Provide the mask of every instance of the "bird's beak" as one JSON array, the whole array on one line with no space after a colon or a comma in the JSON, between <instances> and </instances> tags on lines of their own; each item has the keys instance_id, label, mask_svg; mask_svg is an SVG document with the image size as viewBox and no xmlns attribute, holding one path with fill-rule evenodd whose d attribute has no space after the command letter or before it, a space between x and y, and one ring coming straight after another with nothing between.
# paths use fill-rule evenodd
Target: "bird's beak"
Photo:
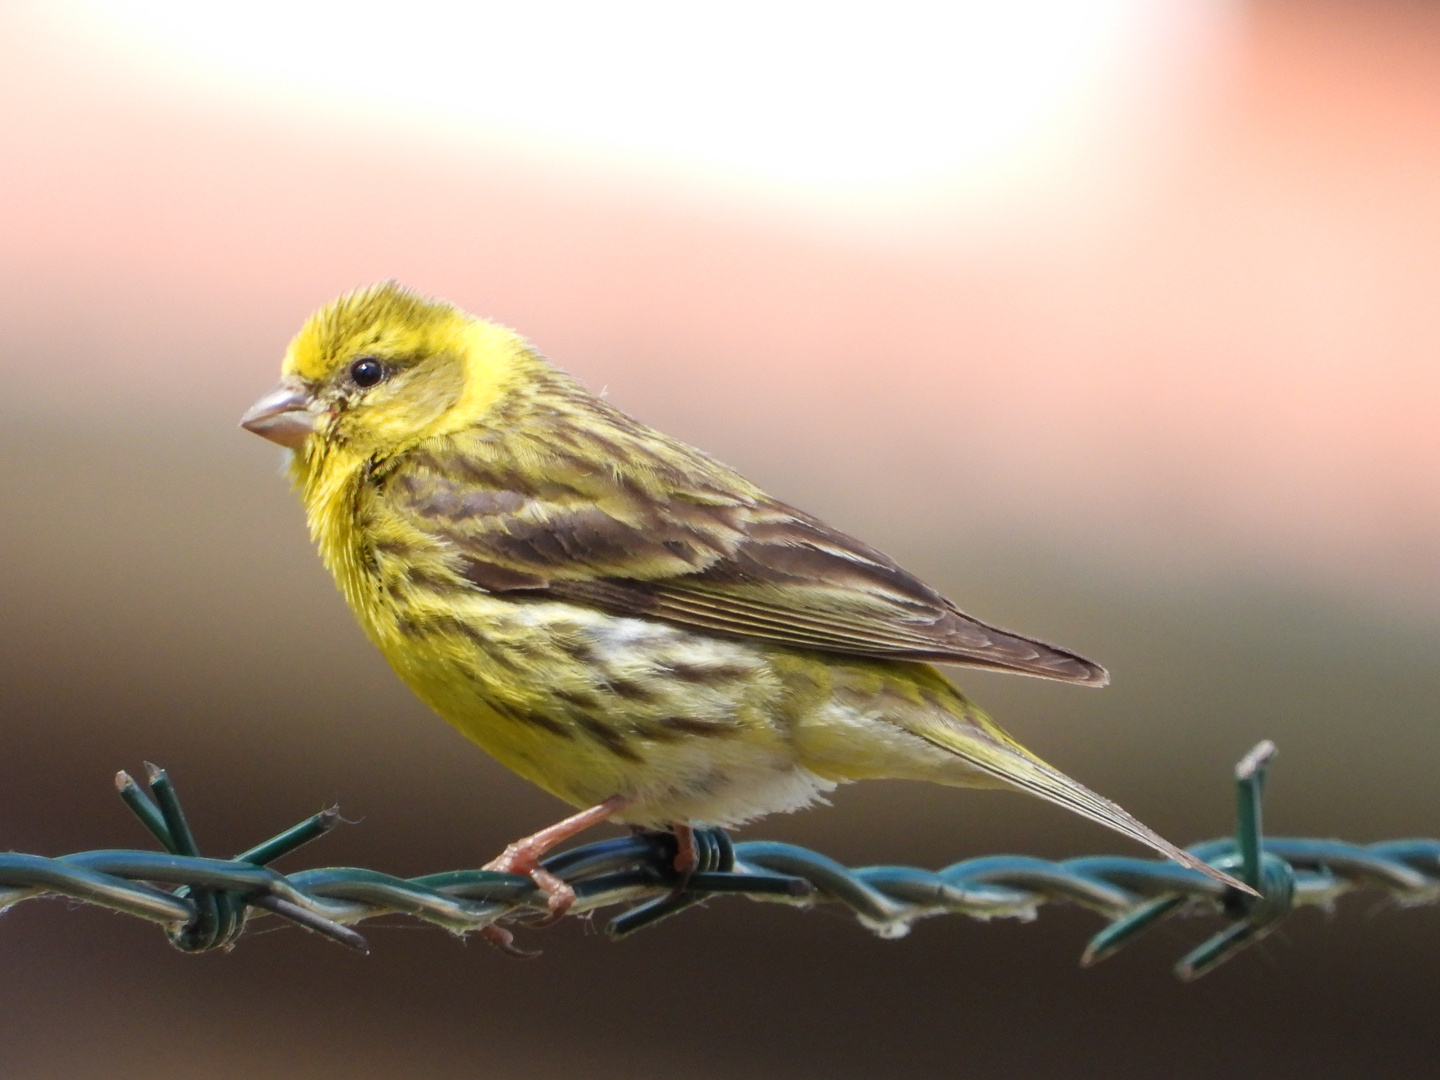
<instances>
[{"instance_id":1,"label":"bird's beak","mask_svg":"<svg viewBox=\"0 0 1440 1080\"><path fill-rule=\"evenodd\" d=\"M270 392L256 401L240 420L240 426L275 443L297 451L314 431L320 415L310 409L314 399L309 389L296 378L286 377Z\"/></svg>"}]
</instances>

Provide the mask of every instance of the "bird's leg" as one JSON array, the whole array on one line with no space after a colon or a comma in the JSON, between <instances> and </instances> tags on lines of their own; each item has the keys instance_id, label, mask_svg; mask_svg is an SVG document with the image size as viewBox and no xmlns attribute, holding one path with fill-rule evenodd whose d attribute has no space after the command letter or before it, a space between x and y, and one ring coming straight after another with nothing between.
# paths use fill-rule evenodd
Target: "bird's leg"
<instances>
[{"instance_id":1,"label":"bird's leg","mask_svg":"<svg viewBox=\"0 0 1440 1080\"><path fill-rule=\"evenodd\" d=\"M671 827L677 842L677 852L673 861L673 867L681 877L681 889L698 867L699 859L694 836L694 829L690 824L676 824Z\"/></svg>"},{"instance_id":2,"label":"bird's leg","mask_svg":"<svg viewBox=\"0 0 1440 1080\"><path fill-rule=\"evenodd\" d=\"M554 846L590 827L606 820L629 804L629 798L617 795L507 846L503 854L485 865L482 869L527 875L548 896L547 906L555 917L563 915L575 903L575 893L568 884L539 865L540 858Z\"/></svg>"},{"instance_id":3,"label":"bird's leg","mask_svg":"<svg viewBox=\"0 0 1440 1080\"><path fill-rule=\"evenodd\" d=\"M685 892L688 886L691 876L699 866L699 857L695 842L693 825L676 823L671 826L671 830L677 841L677 852L671 864L679 877L667 897L672 900Z\"/></svg>"}]
</instances>

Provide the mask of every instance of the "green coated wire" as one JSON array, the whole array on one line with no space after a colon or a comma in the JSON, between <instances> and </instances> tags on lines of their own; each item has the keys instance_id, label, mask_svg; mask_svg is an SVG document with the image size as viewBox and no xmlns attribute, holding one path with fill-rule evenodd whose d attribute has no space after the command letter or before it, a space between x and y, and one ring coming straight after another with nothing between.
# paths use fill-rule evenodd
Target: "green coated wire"
<instances>
[{"instance_id":1,"label":"green coated wire","mask_svg":"<svg viewBox=\"0 0 1440 1080\"><path fill-rule=\"evenodd\" d=\"M1057 862L1013 855L969 859L938 871L899 866L848 867L804 847L765 841L734 843L721 829L695 829L698 870L684 877L674 871L676 840L672 833L643 833L573 848L546 859L543 866L575 889L577 914L620 903L632 906L609 923L609 935L621 938L685 911L711 896L729 894L801 906L824 902L846 904L864 924L886 936L900 936L917 919L953 912L978 918L1031 917L1043 903L1064 902L1083 906L1112 920L1085 948L1082 964L1099 963L1163 919L1198 910L1223 917L1230 924L1184 956L1174 969L1182 980L1201 977L1265 936L1299 906L1330 903L1346 890L1368 886L1386 890L1402 904L1440 902L1440 840L1406 839L1361 846L1330 840L1262 837L1264 783L1277 752L1267 741L1254 748L1236 767L1237 825L1234 837L1192 846L1192 855L1240 877L1261 895L1252 898L1189 868L1134 857L1094 856ZM278 874L268 864L327 833L341 820L334 809L325 810L228 860L202 857L168 773L147 763L148 793L125 772L116 775L116 790L164 851L101 850L50 859L22 853L0 854L0 909L42 895L63 895L157 922L178 949L200 952L233 947L253 914L271 913L360 952L369 946L350 925L379 915L401 913L462 934L546 913L546 897L528 877L485 870L460 870L405 879L361 868L336 867Z\"/></svg>"}]
</instances>

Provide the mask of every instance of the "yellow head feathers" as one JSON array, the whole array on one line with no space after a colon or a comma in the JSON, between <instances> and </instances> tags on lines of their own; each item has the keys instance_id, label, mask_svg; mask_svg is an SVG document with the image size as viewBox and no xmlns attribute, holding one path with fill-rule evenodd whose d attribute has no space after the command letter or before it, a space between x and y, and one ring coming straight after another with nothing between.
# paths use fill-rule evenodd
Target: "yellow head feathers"
<instances>
[{"instance_id":1,"label":"yellow head feathers","mask_svg":"<svg viewBox=\"0 0 1440 1080\"><path fill-rule=\"evenodd\" d=\"M352 359L366 354L393 360L423 357L455 348L457 336L474 320L446 301L423 297L391 280L348 292L311 315L291 343L284 361L284 373L315 383L325 380Z\"/></svg>"},{"instance_id":2,"label":"yellow head feathers","mask_svg":"<svg viewBox=\"0 0 1440 1080\"><path fill-rule=\"evenodd\" d=\"M323 446L329 452L345 447L353 455L392 451L433 435L454 432L475 424L539 361L515 332L469 315L444 301L423 297L391 281L346 293L310 317L287 349L280 386L252 409L243 422L247 428L311 457Z\"/></svg>"}]
</instances>

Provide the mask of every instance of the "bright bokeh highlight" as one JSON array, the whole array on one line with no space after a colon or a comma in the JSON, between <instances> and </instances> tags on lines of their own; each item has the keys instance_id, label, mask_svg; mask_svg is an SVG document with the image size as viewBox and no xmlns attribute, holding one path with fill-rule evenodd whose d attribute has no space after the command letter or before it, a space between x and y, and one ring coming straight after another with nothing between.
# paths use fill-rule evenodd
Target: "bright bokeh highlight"
<instances>
[{"instance_id":1,"label":"bright bokeh highlight","mask_svg":"<svg viewBox=\"0 0 1440 1080\"><path fill-rule=\"evenodd\" d=\"M406 5L260 1L239 7L156 0L72 0L35 9L55 29L164 83L358 125L426 128L532 152L578 155L625 168L676 171L832 199L865 198L984 172L1061 131L1093 126L1134 76L1171 81L1225 36L1233 5L1212 0L1037 0L869 5L779 2L707 4L463 3L427 0Z\"/></svg>"}]
</instances>

